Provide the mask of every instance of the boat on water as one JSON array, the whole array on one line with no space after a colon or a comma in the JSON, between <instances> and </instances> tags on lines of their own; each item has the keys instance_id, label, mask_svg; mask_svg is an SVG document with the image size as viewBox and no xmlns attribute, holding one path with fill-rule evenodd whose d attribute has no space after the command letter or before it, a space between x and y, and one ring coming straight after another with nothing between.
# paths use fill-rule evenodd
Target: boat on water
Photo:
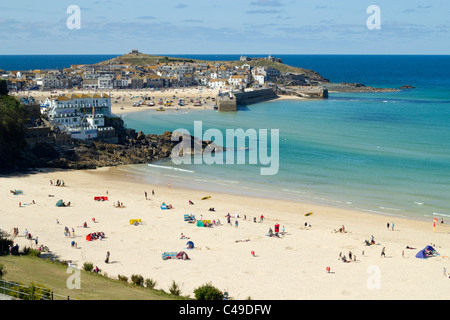
<instances>
[{"instance_id":1,"label":"boat on water","mask_svg":"<svg viewBox=\"0 0 450 320\"><path fill-rule=\"evenodd\" d=\"M155 111L164 111L166 110L162 107L160 107Z\"/></svg>"}]
</instances>

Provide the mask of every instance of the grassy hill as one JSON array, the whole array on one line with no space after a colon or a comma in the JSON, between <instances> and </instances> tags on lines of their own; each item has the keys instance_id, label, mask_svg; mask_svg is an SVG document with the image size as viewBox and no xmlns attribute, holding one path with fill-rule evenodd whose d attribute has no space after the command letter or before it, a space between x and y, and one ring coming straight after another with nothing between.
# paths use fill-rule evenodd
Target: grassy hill
<instances>
[{"instance_id":1,"label":"grassy hill","mask_svg":"<svg viewBox=\"0 0 450 320\"><path fill-rule=\"evenodd\" d=\"M195 63L224 64L234 66L241 66L247 63L251 66L262 66L271 67L277 69L283 73L305 74L309 78L318 81L328 81L314 71L312 70L292 66L282 63L271 61L265 58L254 58L250 61L210 61L204 60L183 58L163 56L152 55L140 53L137 54L133 53L129 53L109 60L98 63L97 65L112 65L116 64L125 65L129 65L134 67L138 66L155 65L159 63Z\"/></svg>"},{"instance_id":2,"label":"grassy hill","mask_svg":"<svg viewBox=\"0 0 450 320\"><path fill-rule=\"evenodd\" d=\"M183 297L172 295L161 290L156 290L143 287L138 287L130 283L124 283L118 280L112 279L102 275L82 270L80 276L81 282L80 289L68 289L67 284L68 279L72 274L67 272L68 266L48 260L27 255L11 256L0 256L0 263L4 266L7 273L2 280L19 282L27 286L33 282L37 285L42 285L52 290L55 296L54 299L62 299L66 300L67 298L81 300L164 300L187 299Z\"/></svg>"}]
</instances>

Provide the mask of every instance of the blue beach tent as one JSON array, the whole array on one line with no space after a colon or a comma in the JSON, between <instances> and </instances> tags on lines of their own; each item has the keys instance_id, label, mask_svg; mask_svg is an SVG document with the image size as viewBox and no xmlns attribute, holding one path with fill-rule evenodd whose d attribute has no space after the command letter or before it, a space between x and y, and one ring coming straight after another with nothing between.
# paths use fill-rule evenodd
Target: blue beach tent
<instances>
[{"instance_id":1,"label":"blue beach tent","mask_svg":"<svg viewBox=\"0 0 450 320\"><path fill-rule=\"evenodd\" d=\"M438 255L438 254L435 249L431 246L426 246L425 248L421 250L416 254L416 258L425 259L429 258L427 257Z\"/></svg>"},{"instance_id":2,"label":"blue beach tent","mask_svg":"<svg viewBox=\"0 0 450 320\"><path fill-rule=\"evenodd\" d=\"M193 249L194 247L194 243L192 241L188 241L190 242L187 242L186 247L188 249Z\"/></svg>"}]
</instances>

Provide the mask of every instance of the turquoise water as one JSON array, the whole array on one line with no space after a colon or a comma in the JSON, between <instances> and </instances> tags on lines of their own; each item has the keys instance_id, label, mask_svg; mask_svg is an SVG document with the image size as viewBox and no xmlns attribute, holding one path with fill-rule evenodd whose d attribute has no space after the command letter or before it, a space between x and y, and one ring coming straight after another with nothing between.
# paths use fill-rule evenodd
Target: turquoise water
<instances>
[{"instance_id":1,"label":"turquoise water","mask_svg":"<svg viewBox=\"0 0 450 320\"><path fill-rule=\"evenodd\" d=\"M211 110L197 111L145 112L124 115L127 126L149 133L160 133L183 128L193 133L194 121L202 121L203 132L209 128L218 128L225 134L225 129L269 129L279 129L279 169L277 175L265 176L260 174L260 168L268 166L247 164L223 165L190 164L176 165L170 161L125 167L124 170L137 173L146 181L163 185L179 186L236 193L323 204L391 215L419 218L436 217L450 217L450 128L450 80L442 76L438 82L425 79L421 72L416 72L411 77L405 68L402 80L394 85L398 87L406 83L416 85L416 89L390 93L331 93L329 99L308 101L288 100L266 102L241 108L237 113L223 113ZM392 79L382 82L383 75L372 82L379 85L394 84ZM235 153L251 153L251 150L229 151Z\"/></svg>"}]
</instances>

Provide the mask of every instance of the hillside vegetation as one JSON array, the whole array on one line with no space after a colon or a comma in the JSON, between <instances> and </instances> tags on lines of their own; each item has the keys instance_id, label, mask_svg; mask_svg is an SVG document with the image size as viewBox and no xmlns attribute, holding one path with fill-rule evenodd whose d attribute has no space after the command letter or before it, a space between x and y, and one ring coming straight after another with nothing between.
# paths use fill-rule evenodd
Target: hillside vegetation
<instances>
[{"instance_id":1,"label":"hillside vegetation","mask_svg":"<svg viewBox=\"0 0 450 320\"><path fill-rule=\"evenodd\" d=\"M266 67L271 67L277 69L283 73L287 73L302 74L313 80L326 82L329 81L318 74L318 73L312 70L292 66L282 63L269 60L265 58L254 58L250 61L210 61L204 60L173 57L144 54L141 53L137 54L128 53L106 61L100 62L99 65L108 65L112 64L129 65L134 67L138 66L155 65L159 63L198 63L223 64L233 66L241 66L247 63L248 64L253 67L261 66Z\"/></svg>"}]
</instances>

